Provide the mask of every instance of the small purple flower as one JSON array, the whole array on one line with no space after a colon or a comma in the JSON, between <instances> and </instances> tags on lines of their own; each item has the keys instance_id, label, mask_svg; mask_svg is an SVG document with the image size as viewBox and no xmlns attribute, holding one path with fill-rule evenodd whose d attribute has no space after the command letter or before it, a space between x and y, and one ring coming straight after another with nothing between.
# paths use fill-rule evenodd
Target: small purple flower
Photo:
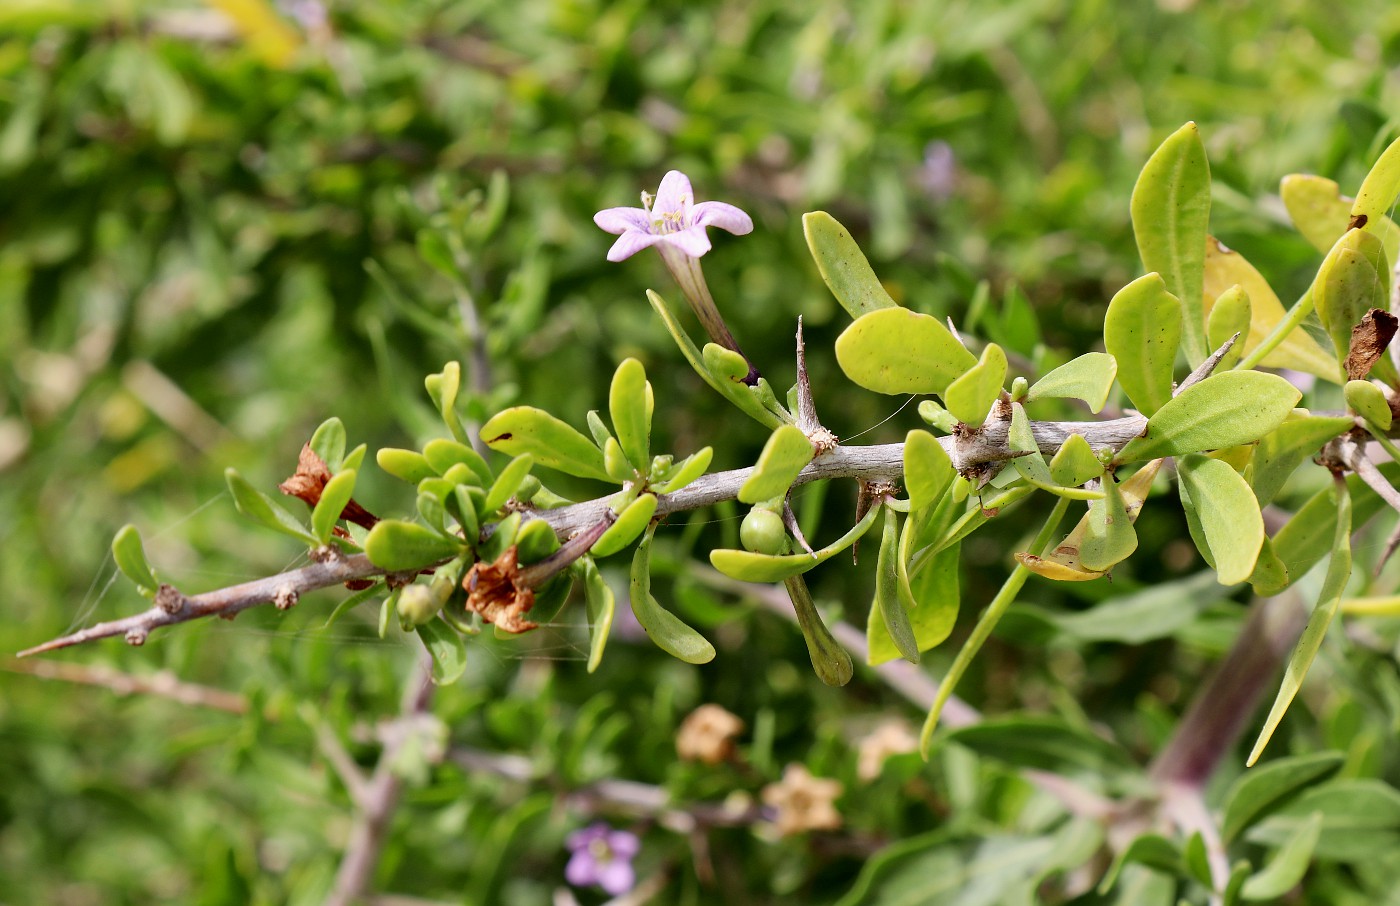
<instances>
[{"instance_id":1,"label":"small purple flower","mask_svg":"<svg viewBox=\"0 0 1400 906\"><path fill-rule=\"evenodd\" d=\"M954 149L945 141L934 141L927 144L924 150L924 158L919 173L919 182L926 194L935 201L942 202L951 197L957 186L958 169Z\"/></svg>"},{"instance_id":2,"label":"small purple flower","mask_svg":"<svg viewBox=\"0 0 1400 906\"><path fill-rule=\"evenodd\" d=\"M575 887L598 886L611 896L619 896L631 890L635 883L635 872L630 861L639 853L640 839L630 832L615 830L603 823L595 823L570 835L565 844L572 854L565 870L565 879Z\"/></svg>"},{"instance_id":3,"label":"small purple flower","mask_svg":"<svg viewBox=\"0 0 1400 906\"><path fill-rule=\"evenodd\" d=\"M712 341L736 352L742 352L721 316L705 281L699 259L712 248L705 229L714 225L739 236L752 232L753 222L745 212L730 204L718 202L695 203L691 182L685 174L673 169L665 175L655 197L642 192L642 208L614 207L594 214L594 222L605 231L620 235L606 255L610 261L621 262L644 248L655 246ZM755 385L760 377L751 360L744 384Z\"/></svg>"},{"instance_id":4,"label":"small purple flower","mask_svg":"<svg viewBox=\"0 0 1400 906\"><path fill-rule=\"evenodd\" d=\"M747 234L754 228L751 218L736 206L720 202L703 202L696 205L690 179L680 171L672 170L665 175L655 196L642 192L642 208L619 207L606 209L595 214L594 221L602 230L621 235L608 252L608 261L619 262L647 247L661 244L663 256L668 248L673 248L692 258L699 258L711 249L711 244L706 234L706 226L716 226L737 235Z\"/></svg>"}]
</instances>

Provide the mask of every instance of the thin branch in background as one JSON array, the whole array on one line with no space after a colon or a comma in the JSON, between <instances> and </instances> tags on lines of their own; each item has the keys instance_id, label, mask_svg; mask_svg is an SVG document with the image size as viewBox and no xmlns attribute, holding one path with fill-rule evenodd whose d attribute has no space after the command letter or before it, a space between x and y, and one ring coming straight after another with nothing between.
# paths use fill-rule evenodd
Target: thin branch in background
<instances>
[{"instance_id":1,"label":"thin branch in background","mask_svg":"<svg viewBox=\"0 0 1400 906\"><path fill-rule=\"evenodd\" d=\"M396 724L404 725L401 732L386 734L385 742L374 770L359 797L349 840L331 891L323 906L350 906L364 896L377 866L394 815L402 798L404 780L395 770L401 751L414 738L410 723L429 711L435 687L431 679L432 662L425 652L417 661L407 686Z\"/></svg>"},{"instance_id":2,"label":"thin branch in background","mask_svg":"<svg viewBox=\"0 0 1400 906\"><path fill-rule=\"evenodd\" d=\"M139 676L105 667L46 660L25 661L11 660L2 666L7 671L48 680L56 680L104 688L120 696L147 695L168 699L184 705L206 708L237 715L249 713L248 701L241 695L216 688L182 681L169 671L164 670L145 676Z\"/></svg>"}]
</instances>

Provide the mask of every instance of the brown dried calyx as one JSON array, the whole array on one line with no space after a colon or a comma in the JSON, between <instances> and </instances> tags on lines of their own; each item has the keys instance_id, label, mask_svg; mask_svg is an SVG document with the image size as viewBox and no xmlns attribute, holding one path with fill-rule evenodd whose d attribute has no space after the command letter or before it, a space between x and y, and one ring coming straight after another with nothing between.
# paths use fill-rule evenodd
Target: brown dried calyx
<instances>
[{"instance_id":1,"label":"brown dried calyx","mask_svg":"<svg viewBox=\"0 0 1400 906\"><path fill-rule=\"evenodd\" d=\"M463 586L468 594L465 606L468 611L480 614L485 621L511 633L521 633L537 628L538 624L525 619L524 615L534 606L535 589L518 583L521 572L518 563L518 549L513 544L492 563L479 562L474 564L463 579Z\"/></svg>"},{"instance_id":2,"label":"brown dried calyx","mask_svg":"<svg viewBox=\"0 0 1400 906\"><path fill-rule=\"evenodd\" d=\"M326 484L332 476L326 464L307 442L300 452L296 473L277 486L282 493L300 498L313 508L319 503ZM356 502L352 498L343 509L340 518L366 529L372 528L379 520Z\"/></svg>"},{"instance_id":3,"label":"brown dried calyx","mask_svg":"<svg viewBox=\"0 0 1400 906\"><path fill-rule=\"evenodd\" d=\"M1352 329L1349 352L1346 362L1346 368L1349 380L1365 380L1374 365L1382 356L1395 335L1400 322L1394 314L1378 309L1371 309Z\"/></svg>"}]
</instances>

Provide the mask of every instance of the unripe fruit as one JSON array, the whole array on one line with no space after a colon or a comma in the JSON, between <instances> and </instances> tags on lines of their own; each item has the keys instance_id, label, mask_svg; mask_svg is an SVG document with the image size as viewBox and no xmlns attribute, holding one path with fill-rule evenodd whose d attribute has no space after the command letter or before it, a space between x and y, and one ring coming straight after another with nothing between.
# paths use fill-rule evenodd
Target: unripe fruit
<instances>
[{"instance_id":1,"label":"unripe fruit","mask_svg":"<svg viewBox=\"0 0 1400 906\"><path fill-rule=\"evenodd\" d=\"M755 506L743 519L740 529L740 538L745 549L758 553L774 555L781 554L786 546L787 536L782 518L770 509Z\"/></svg>"},{"instance_id":2,"label":"unripe fruit","mask_svg":"<svg viewBox=\"0 0 1400 906\"><path fill-rule=\"evenodd\" d=\"M444 601L426 585L414 584L406 587L401 591L396 606L401 625L406 631L432 620L441 608Z\"/></svg>"}]
</instances>

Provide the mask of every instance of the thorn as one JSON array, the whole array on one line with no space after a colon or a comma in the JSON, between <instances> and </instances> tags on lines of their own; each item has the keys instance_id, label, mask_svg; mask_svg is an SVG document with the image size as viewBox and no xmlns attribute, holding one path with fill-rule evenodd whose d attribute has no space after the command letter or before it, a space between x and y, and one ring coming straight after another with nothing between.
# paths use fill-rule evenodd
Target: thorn
<instances>
[{"instance_id":1,"label":"thorn","mask_svg":"<svg viewBox=\"0 0 1400 906\"><path fill-rule=\"evenodd\" d=\"M1213 353L1185 378L1173 391L1173 397L1180 395L1183 391L1209 377L1222 359L1230 350L1241 335L1241 332L1237 332L1229 338Z\"/></svg>"},{"instance_id":2,"label":"thorn","mask_svg":"<svg viewBox=\"0 0 1400 906\"><path fill-rule=\"evenodd\" d=\"M815 558L816 553L805 538L793 511L789 499L785 500L782 515L785 526L796 541L808 554Z\"/></svg>"},{"instance_id":3,"label":"thorn","mask_svg":"<svg viewBox=\"0 0 1400 906\"><path fill-rule=\"evenodd\" d=\"M805 345L803 333L803 320L799 315L796 337L798 427L810 436L815 430L822 428L816 411L805 361Z\"/></svg>"}]
</instances>

